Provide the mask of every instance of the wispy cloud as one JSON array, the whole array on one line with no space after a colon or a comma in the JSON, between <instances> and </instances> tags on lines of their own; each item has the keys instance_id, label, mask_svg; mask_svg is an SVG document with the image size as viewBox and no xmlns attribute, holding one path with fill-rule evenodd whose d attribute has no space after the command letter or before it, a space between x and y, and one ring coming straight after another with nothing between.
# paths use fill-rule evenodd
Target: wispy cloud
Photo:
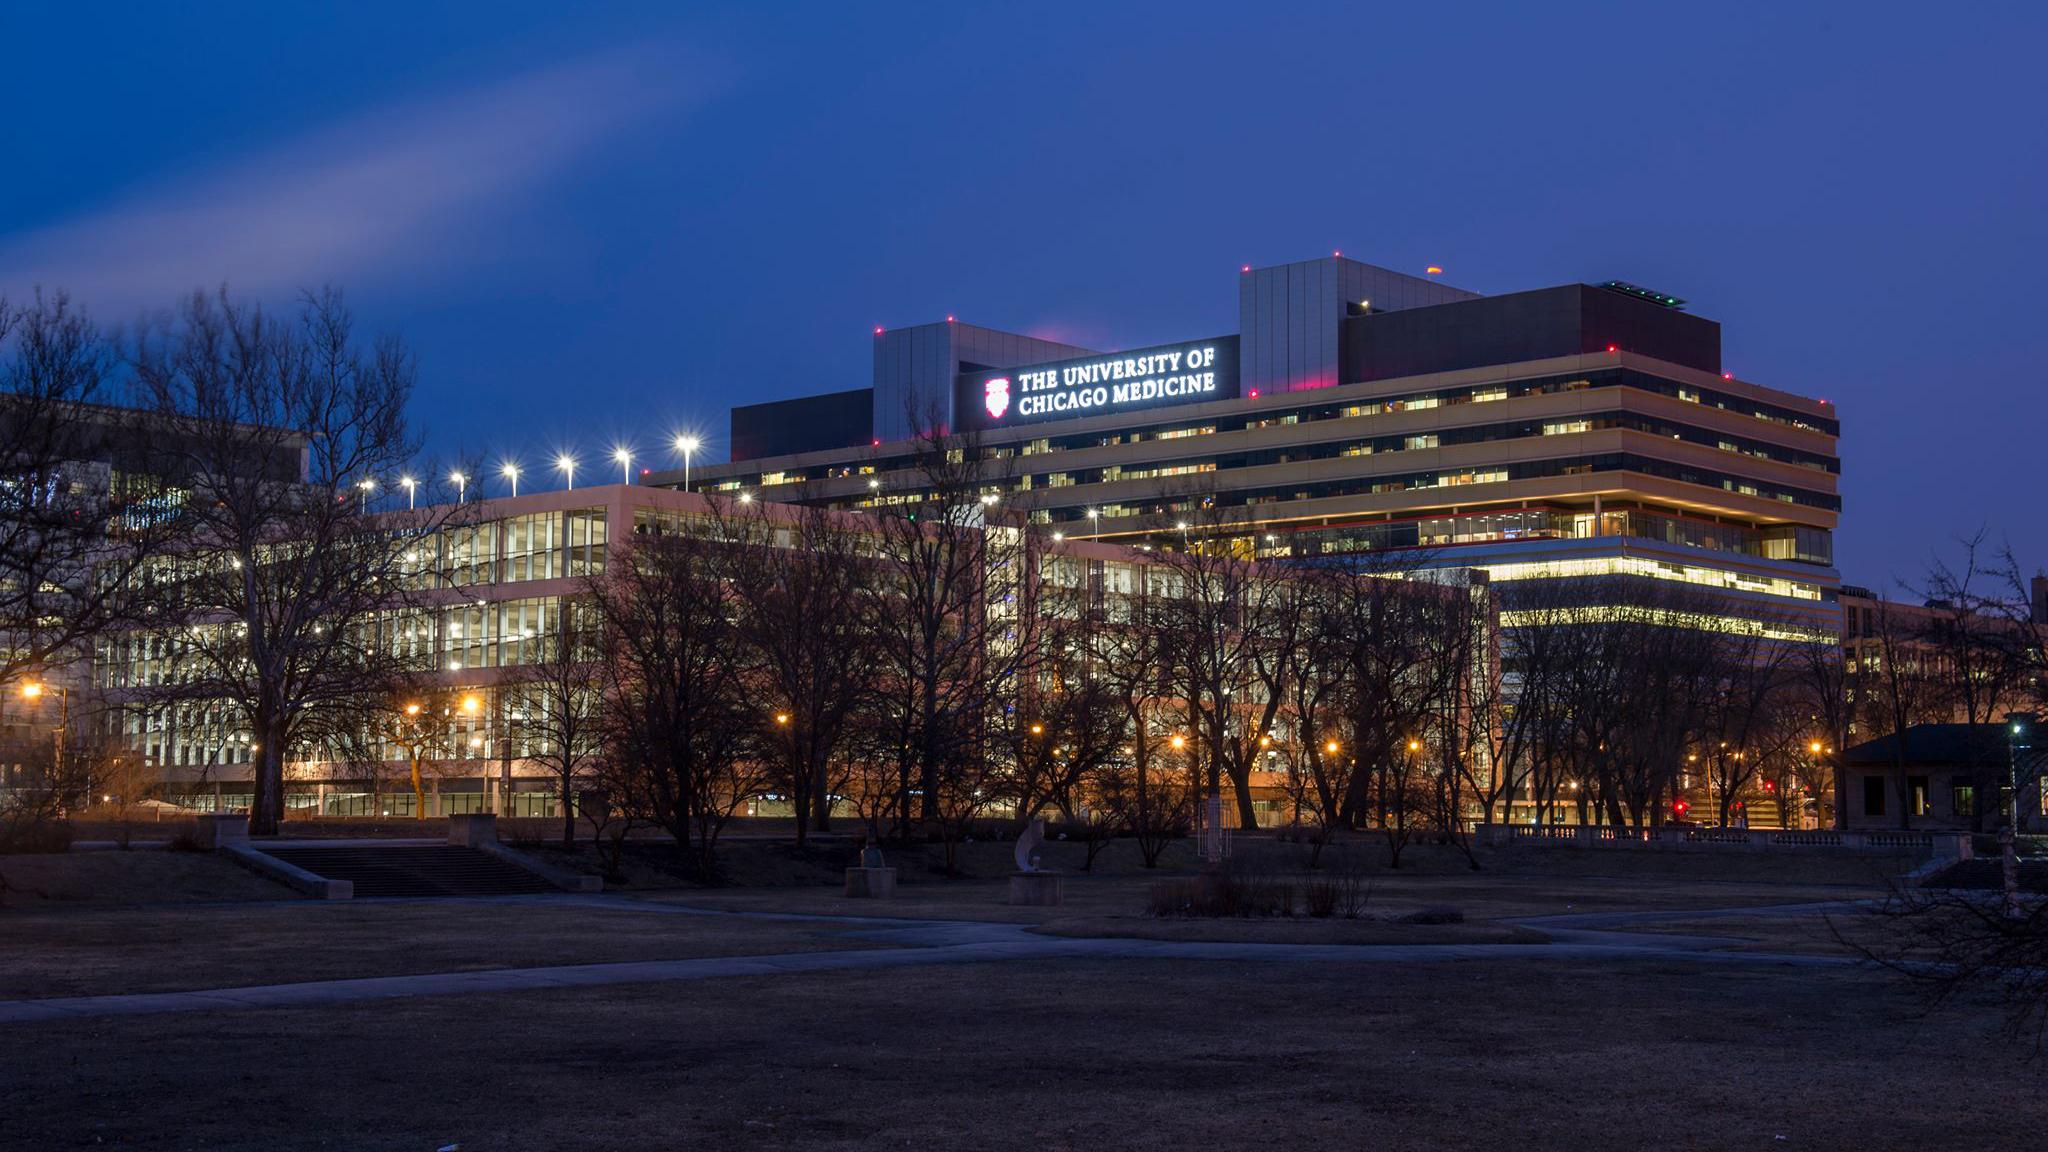
<instances>
[{"instance_id":1,"label":"wispy cloud","mask_svg":"<svg viewBox=\"0 0 2048 1152\"><path fill-rule=\"evenodd\" d=\"M384 107L208 171L137 190L121 202L38 231L0 237L0 294L20 292L34 285L65 289L99 311L167 303L183 292L224 282L258 295L363 276L425 271L463 256L434 241L448 229L464 227L565 171L597 142L658 113L675 110L705 90L702 76L668 54L638 49L588 57L466 90Z\"/></svg>"}]
</instances>

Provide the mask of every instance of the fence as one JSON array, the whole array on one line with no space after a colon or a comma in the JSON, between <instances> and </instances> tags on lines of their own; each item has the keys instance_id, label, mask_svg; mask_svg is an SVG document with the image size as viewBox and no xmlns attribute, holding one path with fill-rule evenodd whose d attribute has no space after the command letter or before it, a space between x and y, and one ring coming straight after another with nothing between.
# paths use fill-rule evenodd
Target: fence
<instances>
[{"instance_id":1,"label":"fence","mask_svg":"<svg viewBox=\"0 0 2048 1152\"><path fill-rule=\"evenodd\" d=\"M1919 851L1940 857L1971 858L1971 836L1965 832L1910 830L1859 831L1847 830L1783 830L1693 827L1680 825L1653 826L1481 824L1476 828L1480 845L1499 846L1527 844L1609 848L1780 851L1838 850L1861 851Z\"/></svg>"}]
</instances>

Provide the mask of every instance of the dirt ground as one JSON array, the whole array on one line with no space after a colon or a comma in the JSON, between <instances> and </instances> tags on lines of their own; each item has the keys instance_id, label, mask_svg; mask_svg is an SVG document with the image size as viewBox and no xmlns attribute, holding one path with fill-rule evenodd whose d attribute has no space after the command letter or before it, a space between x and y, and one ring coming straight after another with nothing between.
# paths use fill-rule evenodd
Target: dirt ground
<instances>
[{"instance_id":1,"label":"dirt ground","mask_svg":"<svg viewBox=\"0 0 2048 1152\"><path fill-rule=\"evenodd\" d=\"M1236 1149L1243 1148L1499 1149L2002 1148L2048 1122L2048 1081L1997 1036L1995 1012L1971 1006L1924 1017L1907 989L1870 972L1633 961L1586 965L1492 960L1413 967L1063 960L400 1000L338 1008L114 1018L12 1027L0 1052L0 1081L13 1085L0 1145L23 1148L431 1149L808 1148Z\"/></svg>"}]
</instances>

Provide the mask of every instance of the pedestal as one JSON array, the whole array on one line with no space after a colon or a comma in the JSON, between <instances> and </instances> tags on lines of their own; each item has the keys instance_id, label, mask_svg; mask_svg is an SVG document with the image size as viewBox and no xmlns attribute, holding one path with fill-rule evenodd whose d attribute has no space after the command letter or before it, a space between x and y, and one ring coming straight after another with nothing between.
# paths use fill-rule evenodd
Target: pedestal
<instances>
[{"instance_id":1,"label":"pedestal","mask_svg":"<svg viewBox=\"0 0 2048 1152\"><path fill-rule=\"evenodd\" d=\"M893 899L896 882L897 870L892 867L850 867L845 870L845 896L851 898Z\"/></svg>"},{"instance_id":2,"label":"pedestal","mask_svg":"<svg viewBox=\"0 0 2048 1152\"><path fill-rule=\"evenodd\" d=\"M204 814L198 817L195 839L199 847L208 850L218 850L230 844L247 844L249 840L249 818L244 814Z\"/></svg>"},{"instance_id":3,"label":"pedestal","mask_svg":"<svg viewBox=\"0 0 2048 1152\"><path fill-rule=\"evenodd\" d=\"M455 814L448 818L448 844L474 848L486 843L495 843L499 840L496 824L496 815L492 813Z\"/></svg>"},{"instance_id":4,"label":"pedestal","mask_svg":"<svg viewBox=\"0 0 2048 1152\"><path fill-rule=\"evenodd\" d=\"M1012 905L1031 906L1056 906L1062 903L1061 873L1047 871L1014 872L1010 875L1008 904Z\"/></svg>"}]
</instances>

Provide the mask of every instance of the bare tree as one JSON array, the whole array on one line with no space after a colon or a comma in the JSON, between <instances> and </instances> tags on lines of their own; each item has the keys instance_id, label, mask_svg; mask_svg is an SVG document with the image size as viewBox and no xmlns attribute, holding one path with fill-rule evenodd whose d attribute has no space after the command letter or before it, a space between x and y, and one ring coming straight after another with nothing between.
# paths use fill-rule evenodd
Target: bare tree
<instances>
[{"instance_id":1,"label":"bare tree","mask_svg":"<svg viewBox=\"0 0 2048 1152\"><path fill-rule=\"evenodd\" d=\"M1096 600L1087 606L1081 640L1089 649L1095 675L1118 709L1123 740L1116 758L1103 766L1096 780L1099 801L1116 811L1137 842L1145 868L1155 868L1167 845L1186 830L1189 797L1180 775L1161 759L1170 738L1163 730L1163 694L1168 637L1159 615L1164 575L1144 565L1120 565L1113 575L1131 582L1129 587L1096 587Z\"/></svg>"},{"instance_id":2,"label":"bare tree","mask_svg":"<svg viewBox=\"0 0 2048 1152\"><path fill-rule=\"evenodd\" d=\"M164 572L156 608L179 670L175 683L147 693L158 705L183 701L224 702L256 736L251 831L273 834L284 816L284 763L341 727L357 727L385 701L379 687L418 663L418 653L398 639L444 513L375 513L372 485L388 484L407 466L417 447L404 413L417 376L411 356L394 337L361 347L339 292L309 296L290 322L230 299L224 290L216 296L194 294L177 312L146 323L126 349L140 403L158 430L159 473L183 477L193 496L185 505L186 549Z\"/></svg>"},{"instance_id":3,"label":"bare tree","mask_svg":"<svg viewBox=\"0 0 2048 1152\"><path fill-rule=\"evenodd\" d=\"M1204 501L1160 528L1156 538L1172 546L1155 556L1164 580L1154 619L1168 639L1164 662L1166 694L1183 713L1203 788L1212 799L1220 798L1226 778L1233 789L1239 827L1257 827L1250 778L1265 748L1294 671L1309 595L1305 582L1285 565L1254 560L1245 542L1232 536L1225 515Z\"/></svg>"},{"instance_id":4,"label":"bare tree","mask_svg":"<svg viewBox=\"0 0 2048 1152\"><path fill-rule=\"evenodd\" d=\"M1998 559L1989 555L1983 531L1960 541L1961 555L1955 564L1934 557L1920 592L1932 610L1925 615L1916 642L1951 707L1951 718L1972 726L1996 724L2022 701L2029 662L2025 629L2015 626L2018 609L2001 598L2009 592L2001 577ZM1996 809L2007 767L2002 757L1966 765L1973 783L1972 830L1981 832L2003 815Z\"/></svg>"},{"instance_id":5,"label":"bare tree","mask_svg":"<svg viewBox=\"0 0 2048 1152\"><path fill-rule=\"evenodd\" d=\"M1920 631L1911 614L1889 600L1879 599L1872 613L1871 627L1859 655L1860 664L1853 681L1858 691L1855 707L1857 725L1875 738L1891 737L1900 828L1910 828L1913 798L1906 766L1911 760L1911 729L1918 724L1940 722L1949 714L1943 675L1934 667L1926 649L1918 641Z\"/></svg>"},{"instance_id":6,"label":"bare tree","mask_svg":"<svg viewBox=\"0 0 2048 1152\"><path fill-rule=\"evenodd\" d=\"M834 797L855 744L860 709L872 687L879 656L873 618L864 610L875 568L847 514L801 506L786 514L771 514L763 504L718 507L722 530L734 547L732 588L738 605L740 635L756 658L754 676L761 707L774 713L768 748L777 772L776 788L793 806L796 842L802 847L810 830L827 831Z\"/></svg>"},{"instance_id":7,"label":"bare tree","mask_svg":"<svg viewBox=\"0 0 2048 1152\"><path fill-rule=\"evenodd\" d=\"M547 770L555 785L562 819L562 846L574 847L578 796L602 747L602 693L591 681L600 653L594 607L584 599L565 597L546 635L539 637L533 659L521 665L507 689L516 694L527 713L525 732L529 743L527 760Z\"/></svg>"},{"instance_id":8,"label":"bare tree","mask_svg":"<svg viewBox=\"0 0 2048 1152\"><path fill-rule=\"evenodd\" d=\"M879 747L896 765L894 808L898 835L908 839L916 820L939 822L942 831L960 826L939 811L942 778L952 774L963 781L947 787L955 798L965 795L964 780L980 777L995 738L997 716L1013 705L1037 658L1036 634L1023 603L1028 591L1029 531L1000 507L1000 494L984 478L981 446L972 435L950 435L933 413L915 422L923 430L915 444L915 490L876 506L873 579L864 581L861 610L876 628L877 672L864 710L872 727L870 747Z\"/></svg>"},{"instance_id":9,"label":"bare tree","mask_svg":"<svg viewBox=\"0 0 2048 1152\"><path fill-rule=\"evenodd\" d=\"M39 291L28 304L14 305L0 297L0 689L50 675L86 655L90 640L113 626L136 619L142 606L137 575L182 528L183 492L149 470L145 458L151 438L133 411L106 406L115 357L97 329L60 294L46 297Z\"/></svg>"},{"instance_id":10,"label":"bare tree","mask_svg":"<svg viewBox=\"0 0 2048 1152\"><path fill-rule=\"evenodd\" d=\"M1799 645L1755 631L1724 631L1716 634L1713 677L1699 719L1699 733L1695 743L1716 799L1719 824L1732 825L1734 807L1771 765L1784 762L1794 730L1783 722L1791 699L1792 677Z\"/></svg>"},{"instance_id":11,"label":"bare tree","mask_svg":"<svg viewBox=\"0 0 2048 1152\"><path fill-rule=\"evenodd\" d=\"M1082 788L1123 755L1126 713L1121 687L1102 665L1095 634L1102 626L1098 591L1089 587L1087 564L1048 551L1033 558L1036 574L1027 600L1037 654L1013 706L997 720L997 741L1012 770L1006 791L1015 804L1019 830L1046 806L1054 806L1069 823L1079 819Z\"/></svg>"},{"instance_id":12,"label":"bare tree","mask_svg":"<svg viewBox=\"0 0 2048 1152\"><path fill-rule=\"evenodd\" d=\"M1303 575L1314 583L1307 606L1295 674L1289 681L1281 718L1284 724L1275 746L1264 749L1267 759L1284 762L1297 823L1305 811L1314 821L1310 842L1309 868L1319 867L1322 854L1343 821L1357 761L1348 730L1351 638L1345 629L1346 612L1337 605L1350 583L1343 577L1320 571Z\"/></svg>"},{"instance_id":13,"label":"bare tree","mask_svg":"<svg viewBox=\"0 0 2048 1152\"><path fill-rule=\"evenodd\" d=\"M1793 775L1802 782L1805 791L1816 798L1831 797L1828 818L1836 828L1847 825L1847 792L1840 775L1841 754L1849 742L1854 715L1857 672L1844 646L1829 644L1809 644L1796 647L1791 668L1791 700L1787 703L1800 727L1792 757Z\"/></svg>"},{"instance_id":14,"label":"bare tree","mask_svg":"<svg viewBox=\"0 0 2048 1152\"><path fill-rule=\"evenodd\" d=\"M615 551L603 574L588 581L598 629L598 677L604 693L603 746L617 805L644 813L673 837L700 876L715 876L717 838L735 813L762 790L763 715L750 694L750 658L739 634L728 584L730 546L704 529L639 538Z\"/></svg>"}]
</instances>

